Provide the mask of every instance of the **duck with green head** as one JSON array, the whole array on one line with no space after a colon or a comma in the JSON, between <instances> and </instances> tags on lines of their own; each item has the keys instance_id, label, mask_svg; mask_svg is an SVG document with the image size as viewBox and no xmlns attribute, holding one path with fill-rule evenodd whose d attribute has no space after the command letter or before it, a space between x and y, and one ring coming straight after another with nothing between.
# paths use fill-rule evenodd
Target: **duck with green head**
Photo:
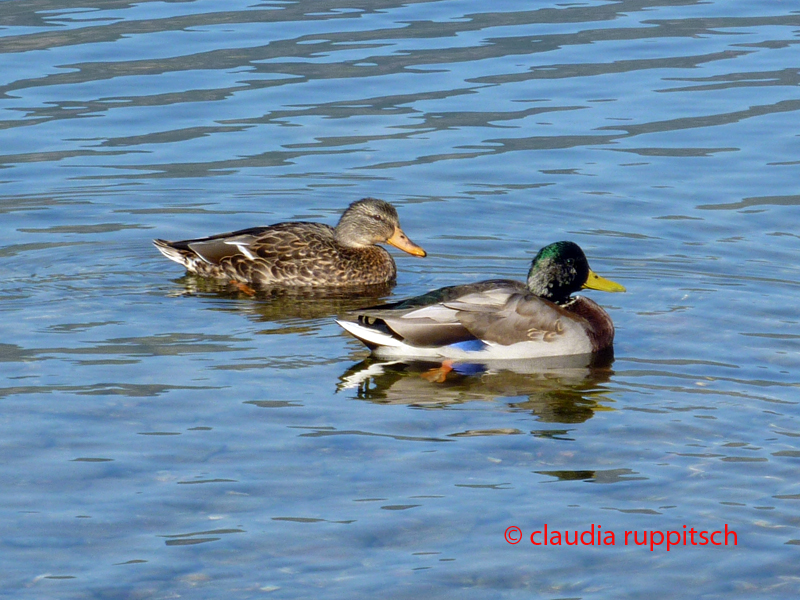
<instances>
[{"instance_id":1,"label":"duck with green head","mask_svg":"<svg viewBox=\"0 0 800 600\"><path fill-rule=\"evenodd\" d=\"M390 253L375 244L387 243L415 256L426 257L426 252L410 240L400 227L396 209L390 203L374 198L365 198L352 203L344 212L335 228L316 222L285 222L263 227L257 227L201 238L173 242L157 239L153 243L164 256L182 265L190 272L202 276L230 281L241 286L335 288L378 285L395 281L396 267Z\"/></svg>"},{"instance_id":2,"label":"duck with green head","mask_svg":"<svg viewBox=\"0 0 800 600\"><path fill-rule=\"evenodd\" d=\"M522 359L595 353L613 346L614 328L611 318L597 303L585 297L571 295L583 288L622 293L625 287L593 273L581 248L573 242L563 241L551 244L541 249L533 260L526 283L511 280L497 279L442 288L400 302L359 310L338 321L341 326L381 357L399 357L461 359Z\"/></svg>"}]
</instances>

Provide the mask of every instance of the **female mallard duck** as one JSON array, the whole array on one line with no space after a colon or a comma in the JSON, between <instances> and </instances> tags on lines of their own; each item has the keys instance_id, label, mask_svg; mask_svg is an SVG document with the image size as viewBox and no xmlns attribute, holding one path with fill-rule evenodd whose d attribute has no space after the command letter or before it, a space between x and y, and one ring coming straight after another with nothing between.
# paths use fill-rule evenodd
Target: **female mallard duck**
<instances>
[{"instance_id":1,"label":"female mallard duck","mask_svg":"<svg viewBox=\"0 0 800 600\"><path fill-rule=\"evenodd\" d=\"M190 272L202 276L229 280L239 285L311 287L336 287L377 285L393 281L396 276L396 266L389 252L375 244L388 243L415 256L426 257L426 252L408 239L400 227L396 209L387 202L372 198L366 198L352 203L344 212L335 228L320 223L306 222L288 222L236 231L203 238L173 242L156 239L153 244L168 258L183 265Z\"/></svg>"},{"instance_id":2,"label":"female mallard duck","mask_svg":"<svg viewBox=\"0 0 800 600\"><path fill-rule=\"evenodd\" d=\"M611 318L599 305L587 298L570 294L584 288L615 292L626 291L623 286L594 274L580 246L572 242L562 241L543 247L533 260L526 283L499 279L442 288L407 300L357 311L338 323L379 355L393 357L433 357L449 359L519 359L586 354L600 351L613 345L614 328Z\"/></svg>"}]
</instances>

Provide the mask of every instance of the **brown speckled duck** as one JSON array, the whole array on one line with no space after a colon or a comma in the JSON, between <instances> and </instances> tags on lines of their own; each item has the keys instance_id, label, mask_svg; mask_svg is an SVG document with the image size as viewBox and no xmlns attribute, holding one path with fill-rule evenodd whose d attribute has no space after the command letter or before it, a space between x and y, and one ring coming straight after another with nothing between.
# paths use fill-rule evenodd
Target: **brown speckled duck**
<instances>
[{"instance_id":1,"label":"brown speckled duck","mask_svg":"<svg viewBox=\"0 0 800 600\"><path fill-rule=\"evenodd\" d=\"M288 222L236 231L203 238L172 242L156 239L153 243L164 256L182 265L190 272L201 276L229 280L241 286L326 287L368 286L392 282L396 276L396 267L390 253L375 244L387 243L415 256L426 257L426 252L407 237L400 227L396 209L390 203L374 198L365 198L352 203L344 212L335 228L315 222Z\"/></svg>"}]
</instances>

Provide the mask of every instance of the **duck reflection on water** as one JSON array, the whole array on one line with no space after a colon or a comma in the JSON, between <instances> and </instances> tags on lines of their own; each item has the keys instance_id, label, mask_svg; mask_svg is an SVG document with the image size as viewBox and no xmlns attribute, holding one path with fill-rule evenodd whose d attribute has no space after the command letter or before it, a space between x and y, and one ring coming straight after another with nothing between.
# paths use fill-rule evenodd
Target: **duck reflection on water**
<instances>
[{"instance_id":1,"label":"duck reflection on water","mask_svg":"<svg viewBox=\"0 0 800 600\"><path fill-rule=\"evenodd\" d=\"M215 310L244 313L256 322L284 322L297 319L311 320L326 319L361 307L366 302L379 302L388 297L395 284L391 283L343 288L263 287L258 289L254 295L243 292L228 282L188 274L173 281L184 289L171 292L176 296L195 296L211 300L220 300L224 302L213 305Z\"/></svg>"},{"instance_id":2,"label":"duck reflection on water","mask_svg":"<svg viewBox=\"0 0 800 600\"><path fill-rule=\"evenodd\" d=\"M350 367L339 379L338 392L354 393L354 398L381 404L403 404L411 406L433 408L474 401L505 401L511 409L532 412L541 422L562 423L581 423L591 418L596 411L613 410L606 404L613 402L604 386L612 377L613 349L601 353L552 358L471 363L467 362L455 363L442 382L430 375L438 370L439 363L408 360L384 361L371 357Z\"/></svg>"}]
</instances>

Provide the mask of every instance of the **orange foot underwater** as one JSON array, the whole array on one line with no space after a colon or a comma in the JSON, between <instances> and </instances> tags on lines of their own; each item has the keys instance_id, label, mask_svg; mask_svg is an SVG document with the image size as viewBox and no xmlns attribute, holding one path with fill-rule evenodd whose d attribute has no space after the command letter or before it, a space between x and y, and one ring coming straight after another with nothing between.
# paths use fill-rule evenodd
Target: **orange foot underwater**
<instances>
[{"instance_id":1,"label":"orange foot underwater","mask_svg":"<svg viewBox=\"0 0 800 600\"><path fill-rule=\"evenodd\" d=\"M441 366L429 370L421 374L421 377L433 383L442 383L446 380L447 374L453 370L453 360L446 360L442 362Z\"/></svg>"}]
</instances>

